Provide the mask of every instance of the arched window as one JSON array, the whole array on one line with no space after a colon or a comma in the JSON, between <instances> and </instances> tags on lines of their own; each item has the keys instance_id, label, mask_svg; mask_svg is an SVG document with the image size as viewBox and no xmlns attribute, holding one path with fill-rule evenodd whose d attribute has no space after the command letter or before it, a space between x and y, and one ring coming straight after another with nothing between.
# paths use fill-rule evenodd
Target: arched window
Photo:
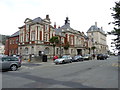
<instances>
[{"instance_id":1,"label":"arched window","mask_svg":"<svg viewBox=\"0 0 120 90\"><path fill-rule=\"evenodd\" d=\"M56 48L56 54L59 54L59 48Z\"/></svg>"},{"instance_id":2,"label":"arched window","mask_svg":"<svg viewBox=\"0 0 120 90\"><path fill-rule=\"evenodd\" d=\"M61 54L65 53L64 52L62 48L61 50Z\"/></svg>"},{"instance_id":3,"label":"arched window","mask_svg":"<svg viewBox=\"0 0 120 90\"><path fill-rule=\"evenodd\" d=\"M28 48L26 46L25 50L25 54L28 54Z\"/></svg>"},{"instance_id":4,"label":"arched window","mask_svg":"<svg viewBox=\"0 0 120 90\"><path fill-rule=\"evenodd\" d=\"M49 47L45 48L44 52L45 54L49 54L49 48L47 48Z\"/></svg>"},{"instance_id":5,"label":"arched window","mask_svg":"<svg viewBox=\"0 0 120 90\"><path fill-rule=\"evenodd\" d=\"M34 54L34 46L32 46L31 49L31 54Z\"/></svg>"}]
</instances>

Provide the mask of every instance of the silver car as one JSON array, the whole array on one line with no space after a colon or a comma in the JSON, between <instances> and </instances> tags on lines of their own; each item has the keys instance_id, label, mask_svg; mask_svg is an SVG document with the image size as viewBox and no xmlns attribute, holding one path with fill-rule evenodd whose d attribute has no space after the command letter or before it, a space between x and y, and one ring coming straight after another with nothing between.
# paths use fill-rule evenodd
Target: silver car
<instances>
[{"instance_id":1,"label":"silver car","mask_svg":"<svg viewBox=\"0 0 120 90\"><path fill-rule=\"evenodd\" d=\"M0 60L0 65L1 63L0 67L1 65L0 69L3 70L7 70L11 69L9 70L16 71L20 66L21 68L21 63L18 58L10 56L6 56L8 57L1 57Z\"/></svg>"},{"instance_id":2,"label":"silver car","mask_svg":"<svg viewBox=\"0 0 120 90\"><path fill-rule=\"evenodd\" d=\"M86 60L92 60L92 55L91 54L87 54L83 56L83 59Z\"/></svg>"},{"instance_id":3,"label":"silver car","mask_svg":"<svg viewBox=\"0 0 120 90\"><path fill-rule=\"evenodd\" d=\"M67 62L72 63L72 57L69 55L63 55L62 58L57 59L53 62L56 64L65 63L69 63Z\"/></svg>"}]
</instances>

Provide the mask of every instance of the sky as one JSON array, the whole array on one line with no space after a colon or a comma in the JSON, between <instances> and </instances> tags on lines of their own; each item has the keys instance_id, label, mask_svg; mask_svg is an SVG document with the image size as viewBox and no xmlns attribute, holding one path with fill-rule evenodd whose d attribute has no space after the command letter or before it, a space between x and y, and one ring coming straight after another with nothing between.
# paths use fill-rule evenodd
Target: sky
<instances>
[{"instance_id":1,"label":"sky","mask_svg":"<svg viewBox=\"0 0 120 90\"><path fill-rule=\"evenodd\" d=\"M70 21L70 26L74 29L82 32L82 31L86 33L88 29L89 29L91 25L95 25L95 22L97 22L97 26L99 27L103 27L103 29L105 32L113 30L114 25L108 25L108 23L114 21L113 17L111 16L112 10L109 9L113 7L114 7L117 0L0 0L0 21L0 25L1 31L0 29L0 34L9 35L11 35L20 29L17 28L20 27L25 24L24 23L25 19L28 18L33 19L37 17L42 17L40 18L44 19L48 13L51 20L51 25L55 25L54 24L55 21L57 26L61 26L64 25L64 21L66 17L69 17ZM107 44L109 45L109 49L111 50L113 49L110 44L111 43L111 39L115 37L113 36L109 36L108 34L107 39Z\"/></svg>"}]
</instances>

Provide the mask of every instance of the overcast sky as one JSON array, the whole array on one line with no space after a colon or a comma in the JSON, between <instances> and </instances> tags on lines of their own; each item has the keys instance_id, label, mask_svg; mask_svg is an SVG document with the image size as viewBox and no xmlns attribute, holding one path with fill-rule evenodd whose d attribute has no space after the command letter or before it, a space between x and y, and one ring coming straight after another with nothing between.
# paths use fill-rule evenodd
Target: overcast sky
<instances>
[{"instance_id":1,"label":"overcast sky","mask_svg":"<svg viewBox=\"0 0 120 90\"><path fill-rule=\"evenodd\" d=\"M96 21L98 27L103 27L103 29L105 32L110 31L113 29L113 25L108 25L108 23L114 21L114 20L111 16L112 10L109 9L113 7L114 7L117 0L0 0L0 21L0 25L1 31L0 29L0 34L9 35L13 34L14 33L20 29L17 28L23 25L24 25L24 20L27 18L33 19L37 17L45 18L46 14L49 14L51 21L53 26L55 21L57 25L58 26L62 26L66 17L69 17L70 21L70 24L73 29L78 30L82 32L82 31L86 33L90 26L95 24ZM112 36L108 36L107 38L107 42L110 47L110 40Z\"/></svg>"}]
</instances>

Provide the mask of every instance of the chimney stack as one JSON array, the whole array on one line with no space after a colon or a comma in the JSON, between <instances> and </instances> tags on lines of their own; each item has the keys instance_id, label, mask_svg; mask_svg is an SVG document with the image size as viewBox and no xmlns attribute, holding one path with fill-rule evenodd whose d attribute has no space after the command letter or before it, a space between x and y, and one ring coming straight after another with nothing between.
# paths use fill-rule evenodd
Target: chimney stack
<instances>
[{"instance_id":1,"label":"chimney stack","mask_svg":"<svg viewBox=\"0 0 120 90\"><path fill-rule=\"evenodd\" d=\"M54 22L54 28L56 28L56 22Z\"/></svg>"},{"instance_id":2,"label":"chimney stack","mask_svg":"<svg viewBox=\"0 0 120 90\"><path fill-rule=\"evenodd\" d=\"M101 27L101 30L103 30L103 27Z\"/></svg>"},{"instance_id":3,"label":"chimney stack","mask_svg":"<svg viewBox=\"0 0 120 90\"><path fill-rule=\"evenodd\" d=\"M95 26L97 27L97 22L95 22Z\"/></svg>"},{"instance_id":4,"label":"chimney stack","mask_svg":"<svg viewBox=\"0 0 120 90\"><path fill-rule=\"evenodd\" d=\"M50 20L49 15L47 13L46 18L48 20Z\"/></svg>"}]
</instances>

